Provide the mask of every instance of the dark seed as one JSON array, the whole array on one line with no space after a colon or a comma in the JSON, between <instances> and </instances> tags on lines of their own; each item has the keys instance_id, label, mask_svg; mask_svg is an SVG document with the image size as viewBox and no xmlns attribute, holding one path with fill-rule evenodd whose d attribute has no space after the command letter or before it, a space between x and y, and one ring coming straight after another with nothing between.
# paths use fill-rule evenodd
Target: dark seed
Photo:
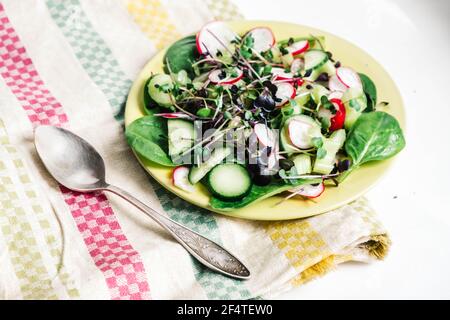
<instances>
[{"instance_id":1,"label":"dark seed","mask_svg":"<svg viewBox=\"0 0 450 320\"><path fill-rule=\"evenodd\" d=\"M311 184L311 186L317 186L321 184L319 183L313 183L315 184Z\"/></svg>"},{"instance_id":2,"label":"dark seed","mask_svg":"<svg viewBox=\"0 0 450 320\"><path fill-rule=\"evenodd\" d=\"M328 81L329 79L328 74L326 73L321 73L316 80L317 81Z\"/></svg>"},{"instance_id":3,"label":"dark seed","mask_svg":"<svg viewBox=\"0 0 450 320\"><path fill-rule=\"evenodd\" d=\"M309 77L311 75L312 71L312 69L310 69L306 71L304 75L304 77Z\"/></svg>"},{"instance_id":4,"label":"dark seed","mask_svg":"<svg viewBox=\"0 0 450 320\"><path fill-rule=\"evenodd\" d=\"M310 90L314 88L312 86L308 84L307 86L306 84L306 89Z\"/></svg>"},{"instance_id":5,"label":"dark seed","mask_svg":"<svg viewBox=\"0 0 450 320\"><path fill-rule=\"evenodd\" d=\"M255 174L254 178L253 176L253 181L256 185L261 186L265 186L271 183L272 177L269 175Z\"/></svg>"},{"instance_id":6,"label":"dark seed","mask_svg":"<svg viewBox=\"0 0 450 320\"><path fill-rule=\"evenodd\" d=\"M275 102L272 96L269 91L264 90L262 94L255 99L254 103L253 103L255 108L260 108L268 112L272 111L275 107Z\"/></svg>"},{"instance_id":7,"label":"dark seed","mask_svg":"<svg viewBox=\"0 0 450 320\"><path fill-rule=\"evenodd\" d=\"M220 74L218 76L221 81L223 79L226 78L226 73L223 69Z\"/></svg>"},{"instance_id":8,"label":"dark seed","mask_svg":"<svg viewBox=\"0 0 450 320\"><path fill-rule=\"evenodd\" d=\"M335 64L335 67L338 68L341 66L340 60L339 62L338 60Z\"/></svg>"},{"instance_id":9,"label":"dark seed","mask_svg":"<svg viewBox=\"0 0 450 320\"><path fill-rule=\"evenodd\" d=\"M207 91L205 89L201 89L197 91L197 96L200 97L207 97Z\"/></svg>"},{"instance_id":10,"label":"dark seed","mask_svg":"<svg viewBox=\"0 0 450 320\"><path fill-rule=\"evenodd\" d=\"M289 170L294 166L294 162L292 160L286 159L280 159L279 164L281 168L285 170Z\"/></svg>"},{"instance_id":11,"label":"dark seed","mask_svg":"<svg viewBox=\"0 0 450 320\"><path fill-rule=\"evenodd\" d=\"M338 164L338 171L341 172L348 170L350 167L350 160L348 159L347 159L340 161Z\"/></svg>"},{"instance_id":12,"label":"dark seed","mask_svg":"<svg viewBox=\"0 0 450 320\"><path fill-rule=\"evenodd\" d=\"M291 37L290 39L289 37L288 44L289 46L293 44L294 43L294 39Z\"/></svg>"}]
</instances>

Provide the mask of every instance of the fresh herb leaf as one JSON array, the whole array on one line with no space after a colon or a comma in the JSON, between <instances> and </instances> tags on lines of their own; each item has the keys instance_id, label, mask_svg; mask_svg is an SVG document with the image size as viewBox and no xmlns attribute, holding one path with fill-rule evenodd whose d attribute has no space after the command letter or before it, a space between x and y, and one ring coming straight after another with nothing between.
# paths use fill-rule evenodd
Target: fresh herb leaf
<instances>
[{"instance_id":1,"label":"fresh herb leaf","mask_svg":"<svg viewBox=\"0 0 450 320\"><path fill-rule=\"evenodd\" d=\"M134 151L145 159L166 166L174 166L174 164L168 155L167 123L165 118L149 115L138 119L131 123L126 129L126 138L128 143Z\"/></svg>"},{"instance_id":2,"label":"fresh herb leaf","mask_svg":"<svg viewBox=\"0 0 450 320\"><path fill-rule=\"evenodd\" d=\"M392 157L403 149L405 145L405 140L402 131L398 122L394 117L385 112L377 111L376 112L364 113L360 116L352 128L345 143L345 150L352 160L352 166L357 167L367 162L377 160L383 160Z\"/></svg>"},{"instance_id":3,"label":"fresh herb leaf","mask_svg":"<svg viewBox=\"0 0 450 320\"><path fill-rule=\"evenodd\" d=\"M320 147L317 151L317 159L321 159L325 158L325 157L327 153L326 149L322 147Z\"/></svg>"},{"instance_id":4,"label":"fresh herb leaf","mask_svg":"<svg viewBox=\"0 0 450 320\"><path fill-rule=\"evenodd\" d=\"M311 140L312 145L317 148L321 148L323 145L323 139L320 137L313 137Z\"/></svg>"},{"instance_id":5,"label":"fresh herb leaf","mask_svg":"<svg viewBox=\"0 0 450 320\"><path fill-rule=\"evenodd\" d=\"M187 37L180 39L170 46L165 55L163 59L164 63L164 68L166 73L170 73L169 68L172 73L177 73L182 70L186 71L191 79L195 77L194 69L192 65L194 61L198 58L199 54L197 50L196 43L196 39L195 34Z\"/></svg>"},{"instance_id":6,"label":"fresh herb leaf","mask_svg":"<svg viewBox=\"0 0 450 320\"><path fill-rule=\"evenodd\" d=\"M377 91L376 87L374 83L367 75L360 73L359 72L359 76L361 80L363 86L363 90L366 96L367 100L367 108L363 111L368 112L374 111L377 103Z\"/></svg>"}]
</instances>

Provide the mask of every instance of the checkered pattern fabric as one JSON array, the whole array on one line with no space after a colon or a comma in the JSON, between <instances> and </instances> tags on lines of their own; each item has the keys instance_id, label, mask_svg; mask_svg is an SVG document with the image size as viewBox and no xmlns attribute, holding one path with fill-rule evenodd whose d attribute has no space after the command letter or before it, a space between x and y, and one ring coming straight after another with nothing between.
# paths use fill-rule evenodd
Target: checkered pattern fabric
<instances>
[{"instance_id":1,"label":"checkered pattern fabric","mask_svg":"<svg viewBox=\"0 0 450 320\"><path fill-rule=\"evenodd\" d=\"M150 297L149 279L153 298L239 299L269 297L324 274L339 263L350 260L367 261L385 256L390 240L367 203L360 199L337 210L303 220L273 223L260 223L217 217L205 210L194 207L162 188L153 181L151 188L126 145L121 127L123 104L131 82L125 75L134 75L155 52L155 48L161 48L213 18L227 20L241 18L232 2L216 0L194 1L140 0L103 1L97 0L27 0L26 4L15 0L1 0L6 9L0 3L0 114L16 146L17 155L12 152L14 147L0 133L0 187L0 250L5 249L6 254L1 253L0 297L53 299L57 298L146 299ZM171 218L224 245L244 261L253 273L253 278L243 283L210 271L193 259L158 226L133 207L119 200L112 199L114 211L104 194L81 194L57 187L47 179L31 145L32 127L44 124L69 127L98 147L105 159L109 178L140 198L167 213ZM106 13L114 17L114 28L129 50L124 52L103 40L103 33L109 30L111 20L103 18ZM63 74L56 74L54 66L62 63L76 65ZM112 52L129 55L128 63L119 65ZM70 94L63 90L66 81L70 81ZM81 84L71 80L91 78ZM109 102L112 112L105 112L104 107ZM53 50L51 62L45 50ZM104 129L99 135L97 123ZM92 115L98 118L89 123Z\"/></svg>"},{"instance_id":2,"label":"checkered pattern fabric","mask_svg":"<svg viewBox=\"0 0 450 320\"><path fill-rule=\"evenodd\" d=\"M208 7L213 15L216 19L226 21L243 19L243 15L239 11L235 5L235 4L227 0L206 0Z\"/></svg>"},{"instance_id":3,"label":"checkered pattern fabric","mask_svg":"<svg viewBox=\"0 0 450 320\"><path fill-rule=\"evenodd\" d=\"M118 63L110 50L104 41L94 29L84 12L78 0L48 0L47 3L48 8L55 22L61 30L69 43L72 47L77 58L92 80L106 96L109 103L113 109L114 116L119 120L123 120L123 115L127 94L131 86L131 82L120 69Z\"/></svg>"},{"instance_id":4,"label":"checkered pattern fabric","mask_svg":"<svg viewBox=\"0 0 450 320\"><path fill-rule=\"evenodd\" d=\"M143 31L152 41L158 49L161 49L179 37L180 35L173 24L169 21L167 12L159 0L130 0L128 3L128 10L130 14Z\"/></svg>"},{"instance_id":5,"label":"checkered pattern fabric","mask_svg":"<svg viewBox=\"0 0 450 320\"><path fill-rule=\"evenodd\" d=\"M173 194L169 193L154 181L151 181L155 192L164 210L171 218L180 223L218 243L221 243L220 232L215 218L206 210L194 206L181 199ZM193 259L192 260L195 277L204 290L209 299L243 299L251 297L250 293L243 282L213 272Z\"/></svg>"},{"instance_id":6,"label":"checkered pattern fabric","mask_svg":"<svg viewBox=\"0 0 450 320\"><path fill-rule=\"evenodd\" d=\"M19 153L15 147L11 145L3 123L0 119L0 150L3 150L3 158L8 159L17 174L16 179L18 185L13 193L7 193L10 199L17 200L17 192L22 192L26 196L26 200L29 206L17 206L15 210L21 213L16 217L24 220L20 222L20 226L30 226L30 228L22 229L20 233L15 235L13 239L22 236L32 238L34 243L36 242L28 219L33 219L38 223L39 229L45 239L46 244L52 258L54 269L58 271L58 276L63 284L69 297L74 298L79 297L79 293L72 278L69 274L64 266L60 266L62 254L62 245L60 237L52 228L50 224L51 216L44 210L40 203L35 185L31 180L29 172L24 162L20 157ZM0 166L3 171L2 181L8 181L3 187L13 188L12 180L10 176L6 177L6 164L2 161ZM30 292L29 296L35 296L38 298L42 297L40 293ZM29 214L24 214L27 210ZM8 228L5 224L3 228ZM35 247L34 251L39 251ZM40 253L35 254L37 257ZM15 244L8 244L12 246Z\"/></svg>"},{"instance_id":7,"label":"checkered pattern fabric","mask_svg":"<svg viewBox=\"0 0 450 320\"><path fill-rule=\"evenodd\" d=\"M144 268L139 255L132 247L121 229L116 217L103 194L95 195L77 193L61 187L62 195L67 203L93 259L105 276L106 282L111 291L111 298L116 299L135 299L149 298L149 288L146 280ZM0 38L13 41L11 45L0 45L0 73L11 91L21 103L31 122L34 126L48 124L59 126L66 125L68 120L62 106L45 87L25 49L5 13L4 8L0 5ZM88 222L80 215L96 216ZM114 264L105 266L103 264L108 262L113 259ZM17 70L17 74L11 74L10 70ZM36 95L42 96L40 100L36 100ZM51 101L50 104L41 100ZM120 245L114 248L118 244L120 239Z\"/></svg>"}]
</instances>

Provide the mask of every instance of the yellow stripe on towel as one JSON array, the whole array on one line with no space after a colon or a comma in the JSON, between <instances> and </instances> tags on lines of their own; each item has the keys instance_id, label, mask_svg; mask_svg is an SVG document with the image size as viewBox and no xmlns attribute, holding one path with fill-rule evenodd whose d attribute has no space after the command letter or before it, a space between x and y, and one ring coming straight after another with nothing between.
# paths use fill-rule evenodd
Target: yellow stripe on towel
<instances>
[{"instance_id":1,"label":"yellow stripe on towel","mask_svg":"<svg viewBox=\"0 0 450 320\"><path fill-rule=\"evenodd\" d=\"M171 23L167 12L162 3L158 0L130 0L127 4L128 11L135 21L146 35L149 37L157 49L161 49L165 47L176 39L180 37L180 35L176 29L175 25Z\"/></svg>"}]
</instances>

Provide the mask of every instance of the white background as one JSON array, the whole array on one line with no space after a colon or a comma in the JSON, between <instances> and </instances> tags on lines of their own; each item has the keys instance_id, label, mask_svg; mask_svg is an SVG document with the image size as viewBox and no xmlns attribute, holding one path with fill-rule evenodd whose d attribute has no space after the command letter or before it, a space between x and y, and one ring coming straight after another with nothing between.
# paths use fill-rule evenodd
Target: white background
<instances>
[{"instance_id":1,"label":"white background","mask_svg":"<svg viewBox=\"0 0 450 320\"><path fill-rule=\"evenodd\" d=\"M444 0L329 0L312 1L296 0L234 0L246 18L288 21L319 28L347 39L362 48L382 64L390 74L400 89L407 112L407 146L390 172L367 196L390 234L394 245L385 261L368 265L349 263L339 266L336 271L280 296L281 299L381 299L450 298L450 99L450 0Z\"/></svg>"}]
</instances>

